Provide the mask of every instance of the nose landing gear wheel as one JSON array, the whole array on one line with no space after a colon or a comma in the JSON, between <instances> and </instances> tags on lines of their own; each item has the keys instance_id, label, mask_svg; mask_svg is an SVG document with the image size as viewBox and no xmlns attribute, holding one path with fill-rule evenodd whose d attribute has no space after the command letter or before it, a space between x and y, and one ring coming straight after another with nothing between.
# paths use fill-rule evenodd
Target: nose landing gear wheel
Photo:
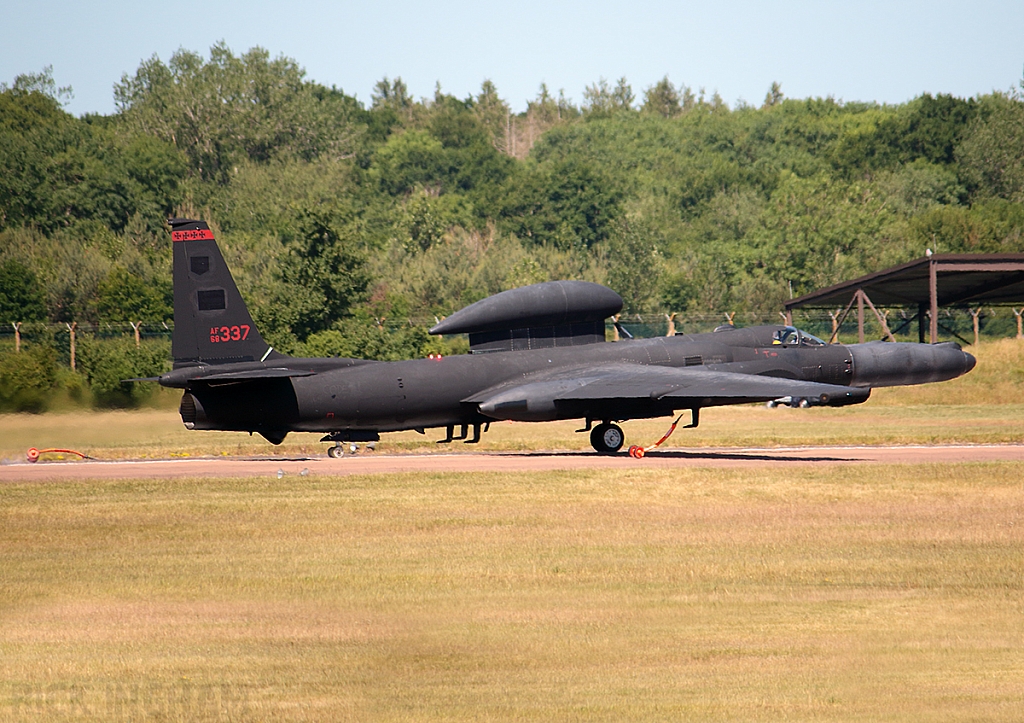
<instances>
[{"instance_id":1,"label":"nose landing gear wheel","mask_svg":"<svg viewBox=\"0 0 1024 723\"><path fill-rule=\"evenodd\" d=\"M598 425L591 431L590 440L593 447L597 452L604 454L613 454L617 452L622 448L624 441L624 434L620 427L614 424L608 423L603 423Z\"/></svg>"},{"instance_id":2,"label":"nose landing gear wheel","mask_svg":"<svg viewBox=\"0 0 1024 723\"><path fill-rule=\"evenodd\" d=\"M342 458L344 454L344 448L340 445L336 445L328 448L327 453L330 458Z\"/></svg>"}]
</instances>

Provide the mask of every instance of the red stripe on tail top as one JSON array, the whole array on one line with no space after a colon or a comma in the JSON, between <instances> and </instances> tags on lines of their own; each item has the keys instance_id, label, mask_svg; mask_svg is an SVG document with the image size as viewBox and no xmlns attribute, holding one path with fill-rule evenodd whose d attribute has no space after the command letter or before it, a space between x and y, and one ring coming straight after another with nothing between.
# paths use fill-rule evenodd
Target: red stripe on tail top
<instances>
[{"instance_id":1,"label":"red stripe on tail top","mask_svg":"<svg viewBox=\"0 0 1024 723\"><path fill-rule=\"evenodd\" d=\"M172 236L173 242L200 240L214 240L214 236L212 231L207 228L202 230L195 230L173 231Z\"/></svg>"}]
</instances>

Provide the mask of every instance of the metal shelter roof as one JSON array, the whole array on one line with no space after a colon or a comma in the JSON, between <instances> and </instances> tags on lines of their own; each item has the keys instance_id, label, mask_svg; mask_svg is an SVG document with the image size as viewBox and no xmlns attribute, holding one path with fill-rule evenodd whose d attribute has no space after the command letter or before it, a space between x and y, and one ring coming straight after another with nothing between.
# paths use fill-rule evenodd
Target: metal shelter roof
<instances>
[{"instance_id":1,"label":"metal shelter roof","mask_svg":"<svg viewBox=\"0 0 1024 723\"><path fill-rule=\"evenodd\" d=\"M934 254L786 301L784 306L787 311L798 308L832 308L845 306L858 290L864 291L877 306L925 306L931 303L931 278L934 273L937 306L965 306L1012 304L1024 304L1024 254Z\"/></svg>"}]
</instances>

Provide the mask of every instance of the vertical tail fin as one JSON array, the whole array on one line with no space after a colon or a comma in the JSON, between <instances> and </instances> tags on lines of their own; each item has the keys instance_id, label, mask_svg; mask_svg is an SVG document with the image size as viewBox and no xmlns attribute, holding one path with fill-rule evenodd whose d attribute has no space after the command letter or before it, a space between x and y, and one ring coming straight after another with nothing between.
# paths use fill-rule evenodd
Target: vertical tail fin
<instances>
[{"instance_id":1,"label":"vertical tail fin","mask_svg":"<svg viewBox=\"0 0 1024 723\"><path fill-rule=\"evenodd\" d=\"M173 218L168 221L172 229L173 251L174 327L172 347L175 368L203 363L213 364L265 360L271 355L278 357L262 338L240 294L209 227L204 221Z\"/></svg>"}]
</instances>

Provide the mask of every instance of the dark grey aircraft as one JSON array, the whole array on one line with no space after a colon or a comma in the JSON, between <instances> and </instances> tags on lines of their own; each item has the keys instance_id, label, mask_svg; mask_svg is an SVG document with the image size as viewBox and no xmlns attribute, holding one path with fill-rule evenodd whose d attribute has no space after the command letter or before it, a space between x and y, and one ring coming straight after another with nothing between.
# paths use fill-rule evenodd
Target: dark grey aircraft
<instances>
[{"instance_id":1,"label":"dark grey aircraft","mask_svg":"<svg viewBox=\"0 0 1024 723\"><path fill-rule=\"evenodd\" d=\"M620 421L658 417L689 410L694 428L704 407L755 402L782 402L797 406L840 406L865 402L872 387L916 384L953 379L973 369L976 360L953 343L930 345L904 343L828 344L791 326L723 327L711 333L605 343L605 319L621 311L622 298L602 285L578 281L553 281L502 292L457 311L430 330L435 334L468 334L472 354L394 362L334 358L292 358L275 351L260 337L206 222L172 218L174 305L173 370L158 377L161 385L184 390L179 412L187 429L253 431L278 445L290 431L325 432L331 456L340 456L342 442L376 442L381 432L446 428L445 443L461 438L470 444L479 441L481 428L496 420L539 421L580 418L596 451L615 454L624 444Z\"/></svg>"}]
</instances>

